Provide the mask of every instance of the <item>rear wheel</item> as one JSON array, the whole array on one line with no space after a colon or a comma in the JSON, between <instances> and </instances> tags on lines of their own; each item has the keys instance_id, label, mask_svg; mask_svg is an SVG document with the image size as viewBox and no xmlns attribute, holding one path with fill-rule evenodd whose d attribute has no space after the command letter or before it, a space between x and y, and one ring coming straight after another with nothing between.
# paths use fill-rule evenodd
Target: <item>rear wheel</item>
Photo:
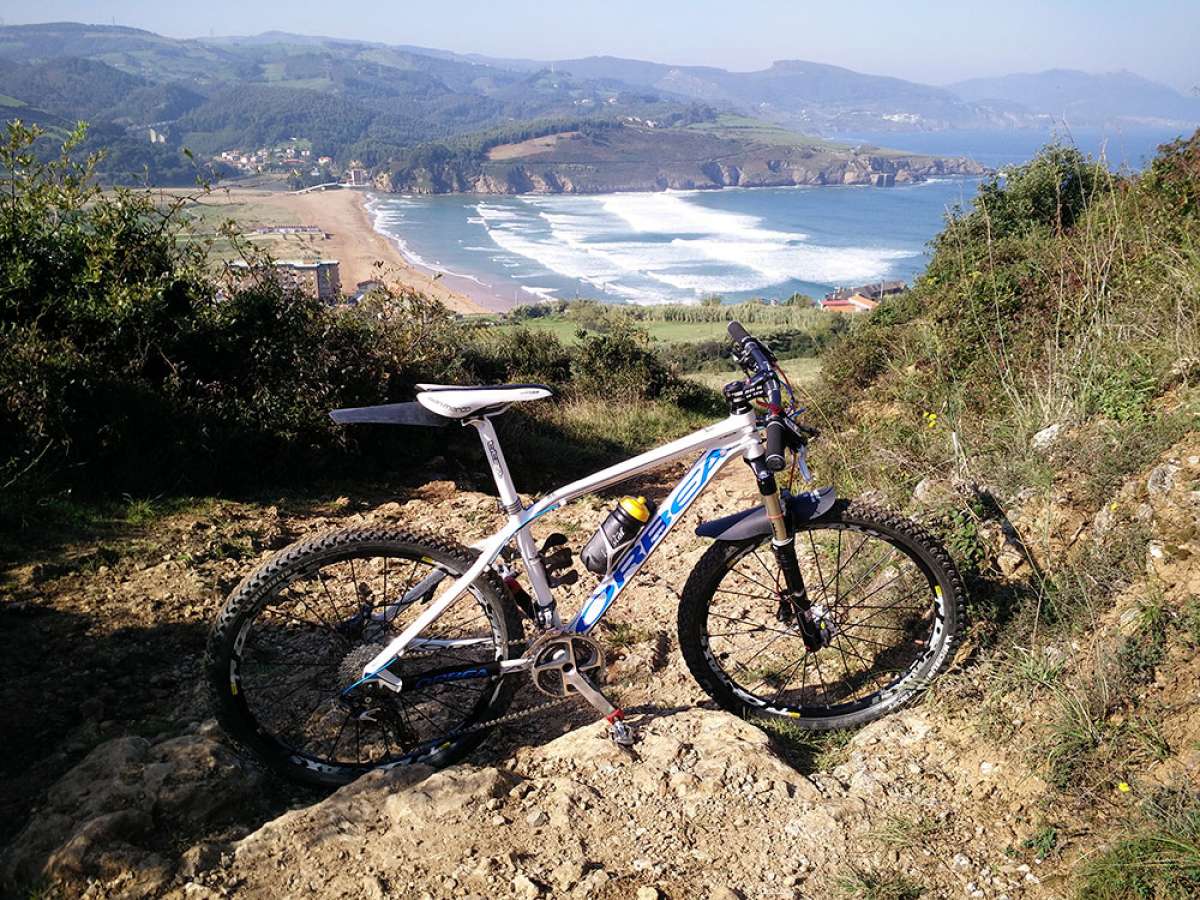
<instances>
[{"instance_id":1,"label":"rear wheel","mask_svg":"<svg viewBox=\"0 0 1200 900\"><path fill-rule=\"evenodd\" d=\"M399 694L373 684L342 692L360 678L364 666L471 566L474 552L439 539L394 528L359 528L332 532L292 545L250 574L232 593L210 637L205 664L218 719L228 734L288 777L311 784L340 785L373 768L418 762L439 767L457 761L483 741L485 731L464 731L502 714L512 697L512 681L484 668L489 663L522 655L522 626L509 596L492 575L486 575L417 638L424 642L388 669L403 678L406 690ZM469 673L463 678L425 677L455 669Z\"/></svg>"},{"instance_id":2,"label":"rear wheel","mask_svg":"<svg viewBox=\"0 0 1200 900\"><path fill-rule=\"evenodd\" d=\"M810 602L832 635L828 645L815 651L807 649L795 618L783 598L782 575L776 565L768 535L742 542L716 542L702 557L685 585L678 621L680 645L689 669L707 693L723 707L738 714L786 718L801 729L835 729L860 725L901 706L914 697L950 662L965 620L963 582L948 555L935 539L914 522L865 503L839 501L829 513L798 528L796 538L797 555Z\"/></svg>"}]
</instances>

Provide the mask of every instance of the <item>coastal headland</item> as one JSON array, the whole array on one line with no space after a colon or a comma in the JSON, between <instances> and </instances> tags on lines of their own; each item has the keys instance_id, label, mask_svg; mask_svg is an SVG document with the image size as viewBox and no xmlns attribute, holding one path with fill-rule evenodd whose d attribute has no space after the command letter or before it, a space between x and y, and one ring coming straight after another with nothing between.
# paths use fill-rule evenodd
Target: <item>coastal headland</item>
<instances>
[{"instance_id":1,"label":"coastal headland","mask_svg":"<svg viewBox=\"0 0 1200 900\"><path fill-rule=\"evenodd\" d=\"M827 141L740 117L724 116L715 121L687 127L663 128L652 122L607 124L541 135L472 152L445 154L421 153L399 158L375 174L374 185L379 191L424 194L458 193L497 194L584 194L639 191L717 189L725 187L772 187L838 185L871 185L881 187L920 182L932 177L983 175L987 169L967 157L944 158L872 146Z\"/></svg>"}]
</instances>

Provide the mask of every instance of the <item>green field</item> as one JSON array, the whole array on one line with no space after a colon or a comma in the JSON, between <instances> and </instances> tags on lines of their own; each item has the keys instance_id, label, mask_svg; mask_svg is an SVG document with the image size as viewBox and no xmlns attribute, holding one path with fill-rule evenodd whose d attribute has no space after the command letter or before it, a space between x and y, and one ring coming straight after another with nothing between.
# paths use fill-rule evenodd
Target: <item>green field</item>
<instances>
[{"instance_id":1,"label":"green field","mask_svg":"<svg viewBox=\"0 0 1200 900\"><path fill-rule=\"evenodd\" d=\"M727 341L727 325L724 321L706 322L683 322L646 319L635 322L637 327L648 332L652 340L663 343L686 343L712 340ZM547 316L514 323L493 315L467 317L481 324L509 331L522 328L550 333L566 345L578 345L579 323L564 316ZM795 387L815 382L821 371L820 361L817 357L806 356L780 360L779 364ZM727 383L740 375L730 364L730 368L723 371L689 372L685 377L718 391ZM761 324L748 326L755 335L769 339L772 332L778 330L781 326Z\"/></svg>"},{"instance_id":2,"label":"green field","mask_svg":"<svg viewBox=\"0 0 1200 900\"><path fill-rule=\"evenodd\" d=\"M647 331L653 340L664 342L695 342L707 340L723 340L727 337L726 322L685 322L650 320L640 320L637 325ZM500 327L507 329L525 328L552 333L561 341L568 344L577 343L578 323L570 319L554 316L524 320L520 323L506 324ZM768 329L763 329L764 334L769 333Z\"/></svg>"},{"instance_id":3,"label":"green field","mask_svg":"<svg viewBox=\"0 0 1200 900\"><path fill-rule=\"evenodd\" d=\"M728 113L719 114L713 121L694 123L687 126L687 130L705 133L720 137L749 141L779 146L804 146L822 149L843 151L850 145L844 142L830 141L822 138L793 131L770 123L760 119Z\"/></svg>"},{"instance_id":4,"label":"green field","mask_svg":"<svg viewBox=\"0 0 1200 900\"><path fill-rule=\"evenodd\" d=\"M779 361L779 365L786 375L795 389L814 383L820 375L821 368L820 359L812 356ZM718 391L727 383L741 376L739 371L731 370L724 372L714 372L691 373L686 376L692 380Z\"/></svg>"}]
</instances>

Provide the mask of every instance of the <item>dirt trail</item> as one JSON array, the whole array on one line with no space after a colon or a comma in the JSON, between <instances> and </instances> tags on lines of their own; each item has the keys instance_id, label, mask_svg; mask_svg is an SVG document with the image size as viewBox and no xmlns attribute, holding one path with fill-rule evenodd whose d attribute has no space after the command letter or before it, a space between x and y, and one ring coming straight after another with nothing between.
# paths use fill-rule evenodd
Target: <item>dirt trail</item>
<instances>
[{"instance_id":1,"label":"dirt trail","mask_svg":"<svg viewBox=\"0 0 1200 900\"><path fill-rule=\"evenodd\" d=\"M5 748L0 786L7 821L29 823L3 861L10 886L57 878L90 896L253 897L298 896L531 897L837 897L905 887L927 897L1068 897L1072 865L1111 835L1151 784L1170 784L1200 763L1193 709L1200 662L1176 647L1145 689L1146 701L1167 709L1162 725L1171 752L1144 767L1130 797L1107 785L1102 796L1072 806L1048 787L1035 749L1044 732L1047 703L1002 704L1009 728L998 730L981 712L989 695L978 648L968 642L955 668L926 702L844 737L805 747L774 744L758 729L710 707L682 664L673 632L678 592L705 545L691 533L697 521L753 503L755 485L734 465L696 504L613 609L599 635L613 646L610 682L642 732L635 757L614 748L586 708L519 726L492 738L468 763L439 773L375 773L325 799L278 784L229 752L210 723L197 676L205 631L227 591L255 561L312 529L372 522L435 521L465 544L486 536L501 522L494 498L436 481L387 503L382 497L260 507L226 501L164 518L140 534L58 551L54 560L9 570L2 623L8 648L0 699ZM1193 439L1174 448L1124 487L1096 520L1064 522L1076 541L1103 540L1134 517L1159 537L1151 544L1146 575L1174 597L1200 592L1193 556L1200 548L1200 445ZM577 545L587 538L612 501L598 499L574 505L537 523L538 538L560 529ZM1122 595L1096 634L1112 640L1146 592L1140 581ZM72 658L74 679L46 677L45 658ZM572 609L591 585L587 579L559 601ZM661 496L677 472L637 488Z\"/></svg>"}]
</instances>

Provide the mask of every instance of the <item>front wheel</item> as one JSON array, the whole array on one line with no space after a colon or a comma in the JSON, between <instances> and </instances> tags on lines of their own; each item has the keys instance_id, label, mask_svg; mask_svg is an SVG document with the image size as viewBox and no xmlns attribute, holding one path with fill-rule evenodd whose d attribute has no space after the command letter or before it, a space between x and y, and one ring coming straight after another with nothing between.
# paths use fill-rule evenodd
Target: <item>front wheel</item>
<instances>
[{"instance_id":1,"label":"front wheel","mask_svg":"<svg viewBox=\"0 0 1200 900\"><path fill-rule=\"evenodd\" d=\"M679 610L678 626L681 651L694 678L719 705L735 714L785 718L798 727L815 730L855 727L884 715L914 698L951 660L965 624L965 597L961 578L945 549L918 524L870 504L841 500L825 515L796 528L797 557L814 612L831 635L827 645L814 652L806 648L798 622L784 598L782 575L775 562L769 535L740 542L718 542L706 551L687 581Z\"/></svg>"}]
</instances>

